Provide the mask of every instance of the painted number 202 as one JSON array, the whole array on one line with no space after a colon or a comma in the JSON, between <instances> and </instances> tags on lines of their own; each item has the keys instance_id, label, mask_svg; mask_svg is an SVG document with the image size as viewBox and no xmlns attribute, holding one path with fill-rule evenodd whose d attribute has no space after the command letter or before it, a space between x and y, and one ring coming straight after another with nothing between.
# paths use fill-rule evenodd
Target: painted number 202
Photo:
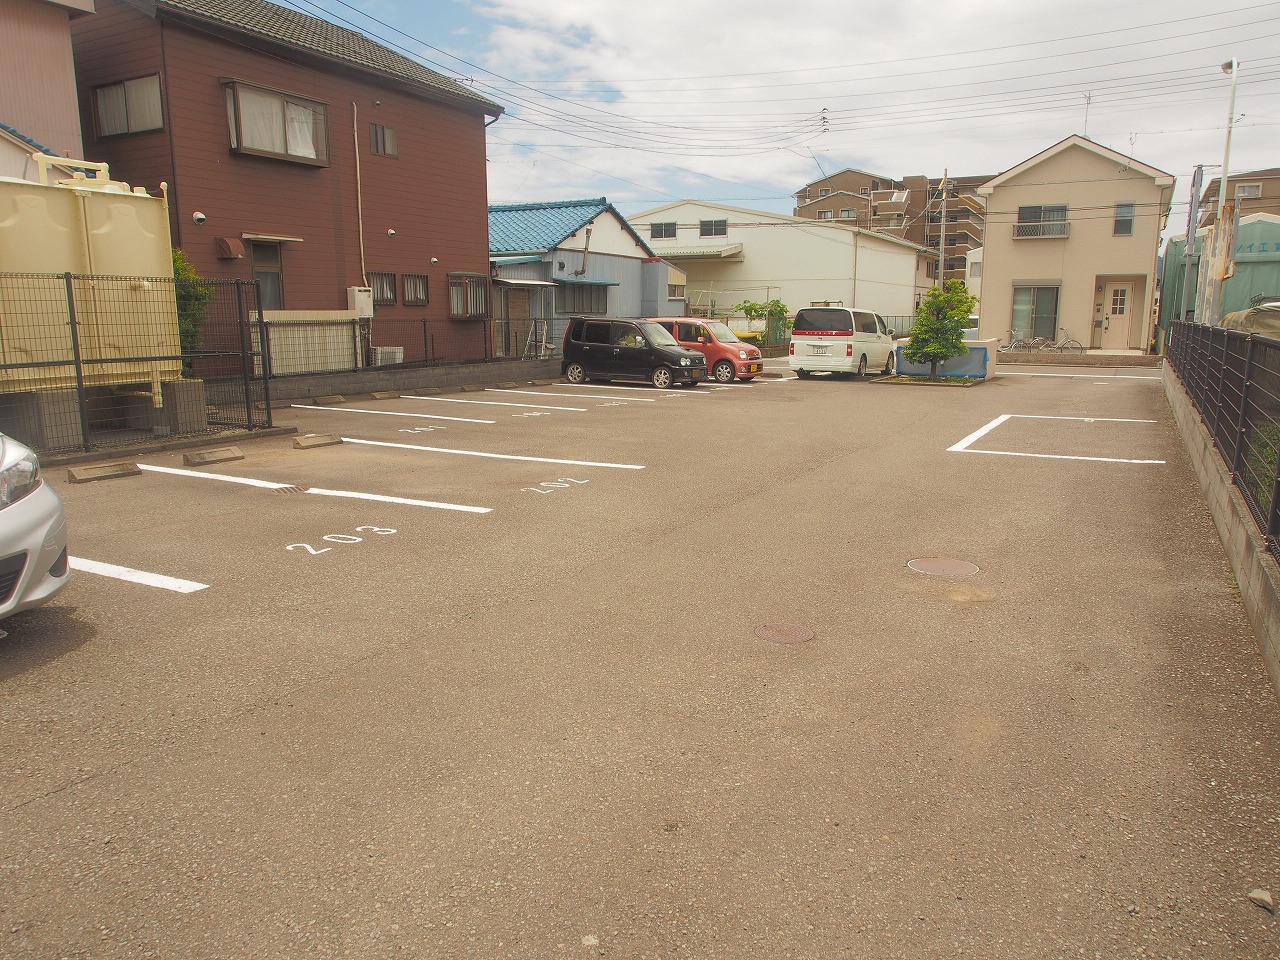
<instances>
[{"instance_id":1,"label":"painted number 202","mask_svg":"<svg viewBox=\"0 0 1280 960\"><path fill-rule=\"evenodd\" d=\"M320 538L327 543L347 545L363 542L364 538L347 534L326 534ZM311 555L318 555L330 551L334 548L330 546L318 548L306 543L298 543L286 546L285 549L289 551L301 550ZM356 533L365 533L384 536L397 534L397 530L390 528L384 528L373 526L361 526L356 528Z\"/></svg>"},{"instance_id":2,"label":"painted number 202","mask_svg":"<svg viewBox=\"0 0 1280 960\"><path fill-rule=\"evenodd\" d=\"M584 480L578 480L570 478L560 478L555 481L543 482L534 487L521 488L521 492L533 492L541 494L555 493L557 489L568 489L575 485L585 484L590 481Z\"/></svg>"}]
</instances>

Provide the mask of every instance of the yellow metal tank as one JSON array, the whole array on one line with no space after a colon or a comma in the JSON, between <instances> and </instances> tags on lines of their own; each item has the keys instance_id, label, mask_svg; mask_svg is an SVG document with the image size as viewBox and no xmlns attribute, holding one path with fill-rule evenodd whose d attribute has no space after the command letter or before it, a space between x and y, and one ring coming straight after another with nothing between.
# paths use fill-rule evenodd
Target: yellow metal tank
<instances>
[{"instance_id":1,"label":"yellow metal tank","mask_svg":"<svg viewBox=\"0 0 1280 960\"><path fill-rule=\"evenodd\" d=\"M58 365L0 369L0 393L75 387L65 273L71 273L77 335L86 386L150 383L157 398L159 382L182 378L179 360L132 360L139 357L176 356L180 353L166 186L158 198L109 178L106 165L36 156L46 182L49 163L92 168L96 176L81 175L51 184L0 178L0 365L50 363Z\"/></svg>"}]
</instances>

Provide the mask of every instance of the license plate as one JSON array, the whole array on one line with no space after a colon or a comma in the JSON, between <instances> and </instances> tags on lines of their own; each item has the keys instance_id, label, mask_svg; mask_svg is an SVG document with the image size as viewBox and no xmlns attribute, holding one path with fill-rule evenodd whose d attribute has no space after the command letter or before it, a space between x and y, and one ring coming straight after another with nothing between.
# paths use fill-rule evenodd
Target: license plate
<instances>
[{"instance_id":1,"label":"license plate","mask_svg":"<svg viewBox=\"0 0 1280 960\"><path fill-rule=\"evenodd\" d=\"M826 356L828 352L828 347L824 345L822 346L813 346L810 352L814 355Z\"/></svg>"},{"instance_id":2,"label":"license plate","mask_svg":"<svg viewBox=\"0 0 1280 960\"><path fill-rule=\"evenodd\" d=\"M748 372L752 373L756 373L760 372L761 368L761 364L757 363L753 363L749 365Z\"/></svg>"}]
</instances>

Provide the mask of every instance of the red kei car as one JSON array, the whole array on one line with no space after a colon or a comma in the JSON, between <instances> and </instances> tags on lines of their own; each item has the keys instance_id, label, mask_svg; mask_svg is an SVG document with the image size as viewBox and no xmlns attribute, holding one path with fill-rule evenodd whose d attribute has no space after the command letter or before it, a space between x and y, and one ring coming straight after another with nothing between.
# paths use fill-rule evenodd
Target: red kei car
<instances>
[{"instance_id":1,"label":"red kei car","mask_svg":"<svg viewBox=\"0 0 1280 960\"><path fill-rule=\"evenodd\" d=\"M763 369L762 354L756 346L741 341L723 321L692 318L652 318L672 334L680 345L697 350L705 355L710 378L722 383L730 382L736 378L746 382L761 374Z\"/></svg>"}]
</instances>

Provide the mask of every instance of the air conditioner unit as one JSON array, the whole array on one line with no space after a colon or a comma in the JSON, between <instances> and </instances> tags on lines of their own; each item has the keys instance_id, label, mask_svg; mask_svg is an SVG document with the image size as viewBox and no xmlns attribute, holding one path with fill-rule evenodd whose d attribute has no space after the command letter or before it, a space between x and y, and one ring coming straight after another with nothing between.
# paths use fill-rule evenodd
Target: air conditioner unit
<instances>
[{"instance_id":1,"label":"air conditioner unit","mask_svg":"<svg viewBox=\"0 0 1280 960\"><path fill-rule=\"evenodd\" d=\"M372 351L372 365L377 366L400 364L404 362L404 346L373 346Z\"/></svg>"},{"instance_id":2,"label":"air conditioner unit","mask_svg":"<svg viewBox=\"0 0 1280 960\"><path fill-rule=\"evenodd\" d=\"M348 302L348 310L358 318L371 318L373 314L373 296L371 287L361 287L353 286L347 288Z\"/></svg>"}]
</instances>

